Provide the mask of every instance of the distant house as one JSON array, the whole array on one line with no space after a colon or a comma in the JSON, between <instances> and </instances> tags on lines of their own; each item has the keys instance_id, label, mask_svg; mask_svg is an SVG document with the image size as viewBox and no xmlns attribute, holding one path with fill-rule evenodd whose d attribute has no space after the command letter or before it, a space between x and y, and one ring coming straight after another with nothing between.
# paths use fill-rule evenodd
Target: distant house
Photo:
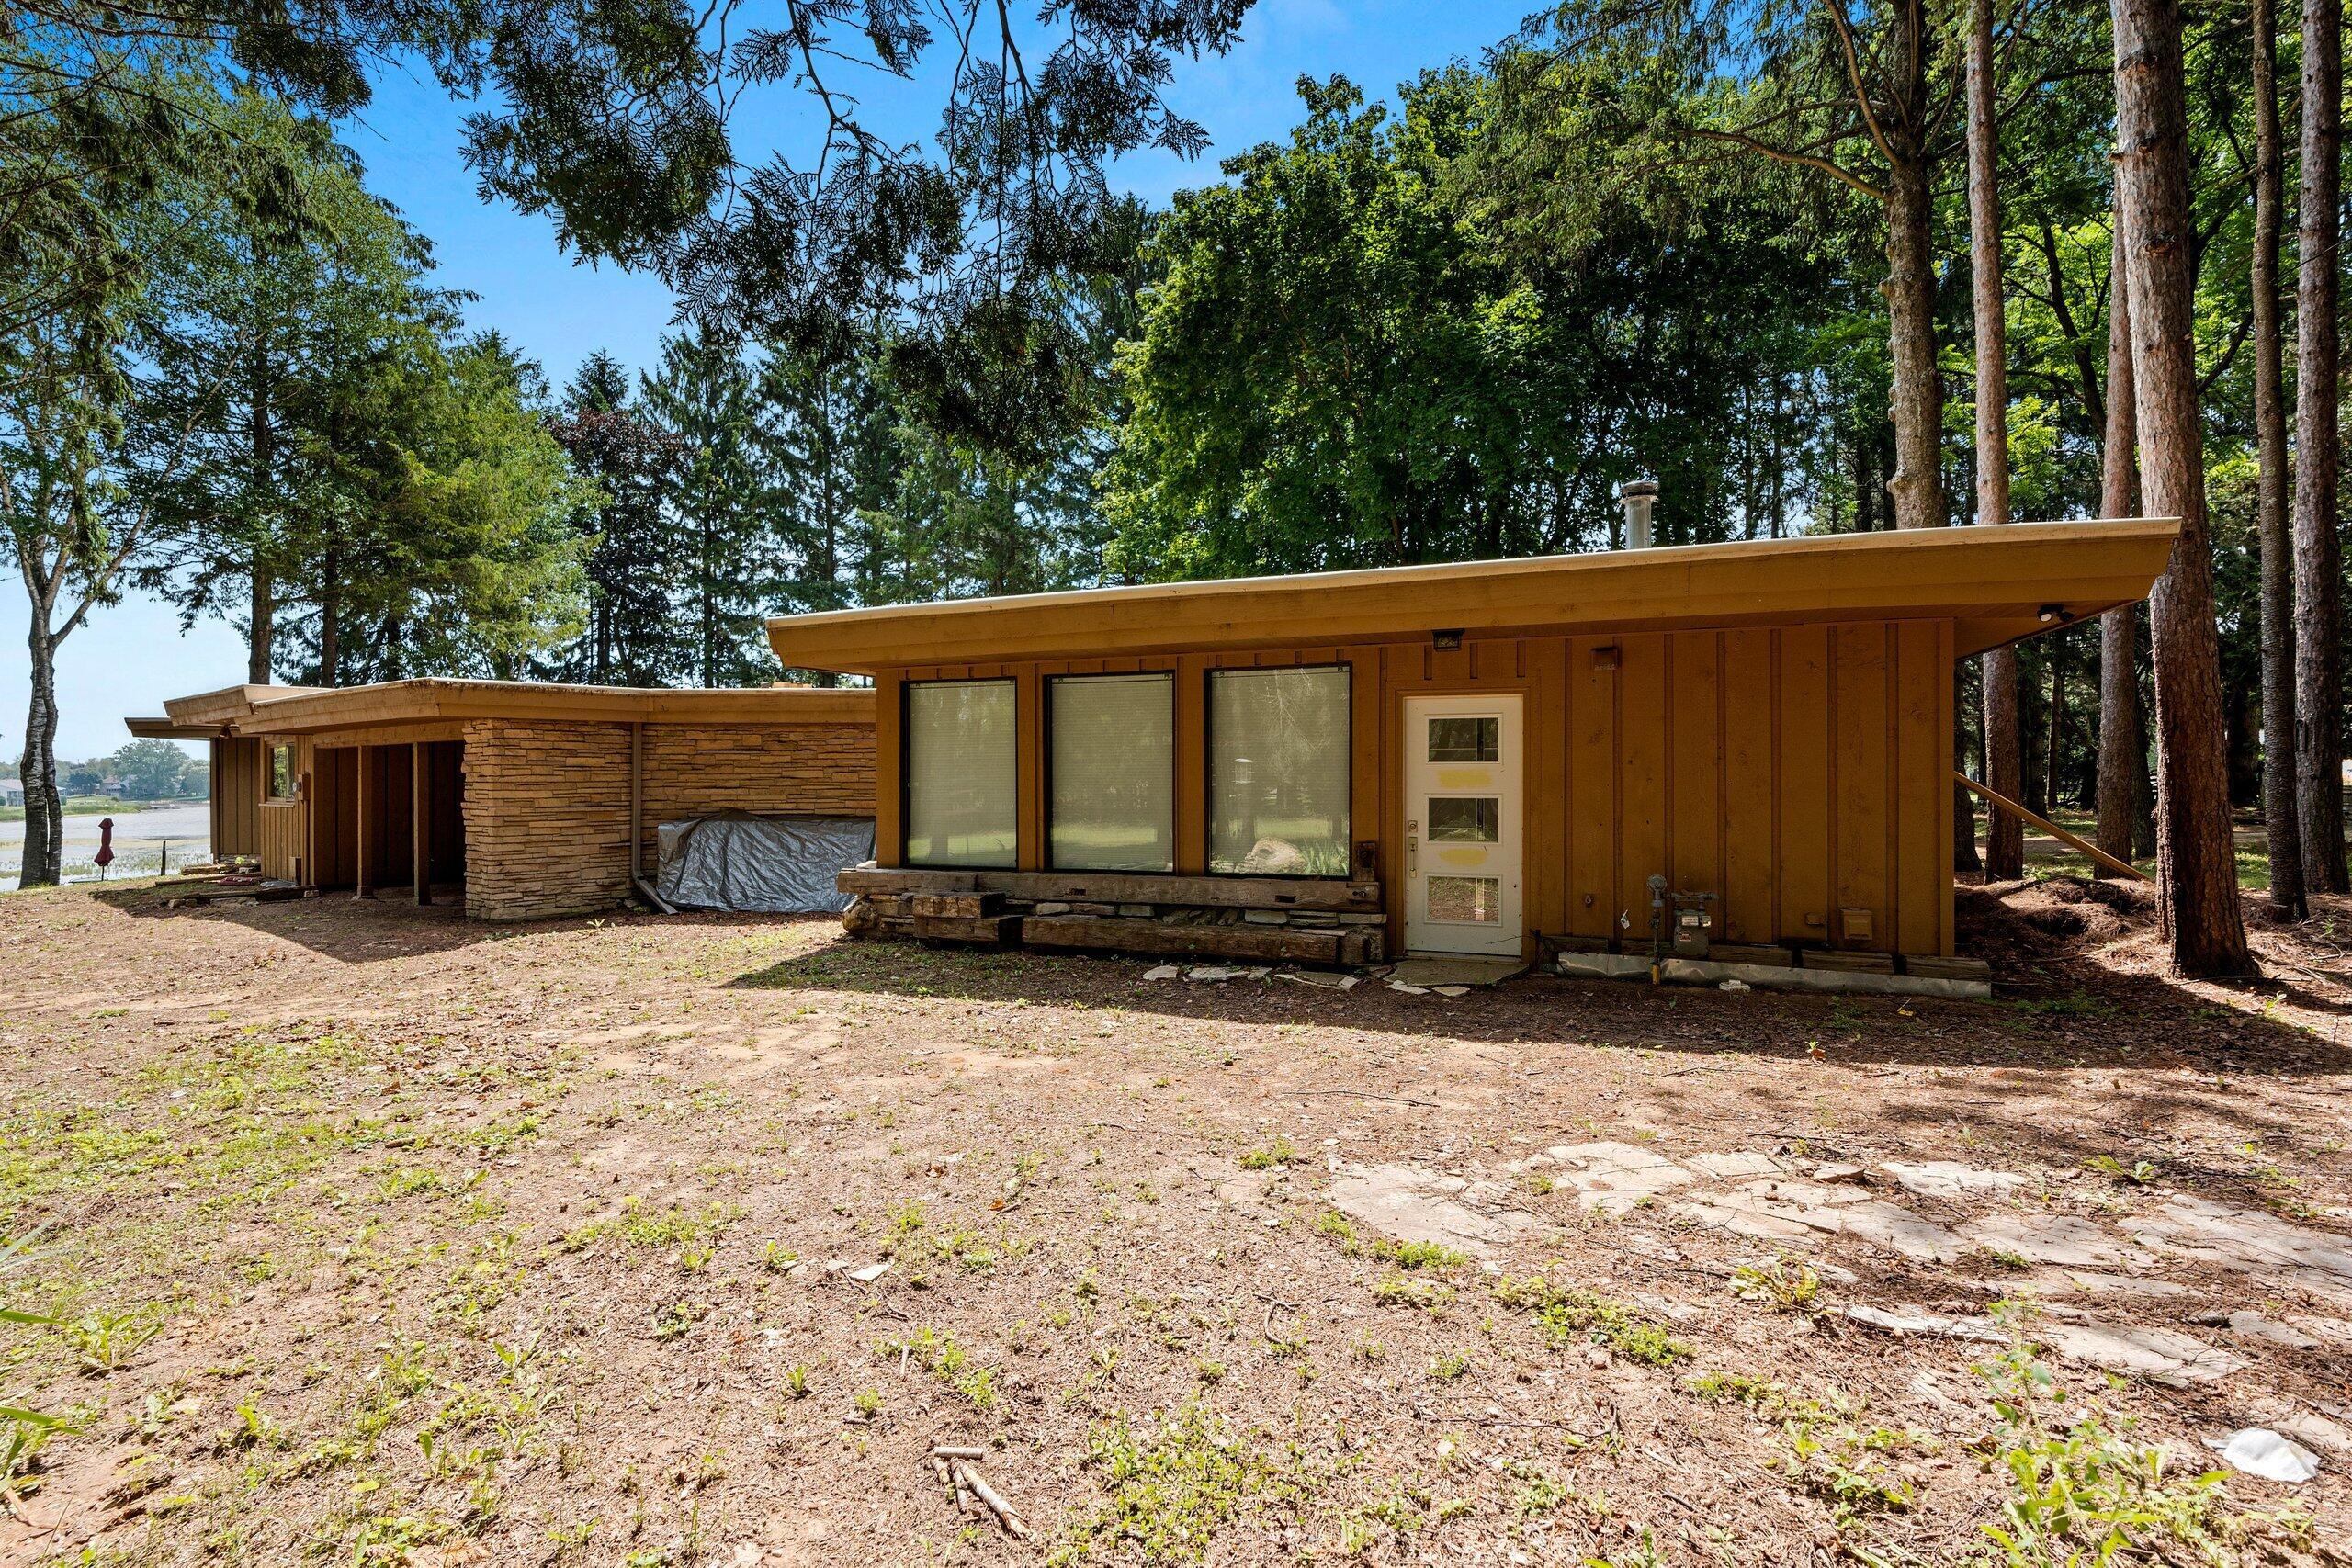
<instances>
[{"instance_id":1,"label":"distant house","mask_svg":"<svg viewBox=\"0 0 2352 1568\"><path fill-rule=\"evenodd\" d=\"M1054 946L1349 964L1401 953L1537 959L1545 949L1636 954L1652 943L1653 877L1702 912L1715 942L1890 964L1953 954L1954 662L2142 599L2165 566L2177 524L2128 520L1871 533L1233 581L1187 582L801 615L769 621L769 641L786 667L869 674L876 682L876 863L842 875L853 929Z\"/></svg>"},{"instance_id":2,"label":"distant house","mask_svg":"<svg viewBox=\"0 0 2352 1568\"><path fill-rule=\"evenodd\" d=\"M24 803L24 790L20 780L15 779L0 780L0 805L21 807Z\"/></svg>"}]
</instances>

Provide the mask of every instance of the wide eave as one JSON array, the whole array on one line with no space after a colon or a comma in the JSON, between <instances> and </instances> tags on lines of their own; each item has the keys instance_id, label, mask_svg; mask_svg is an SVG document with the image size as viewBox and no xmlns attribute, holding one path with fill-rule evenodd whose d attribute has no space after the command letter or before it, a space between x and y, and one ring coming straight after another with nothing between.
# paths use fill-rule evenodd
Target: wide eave
<instances>
[{"instance_id":1,"label":"wide eave","mask_svg":"<svg viewBox=\"0 0 2352 1568\"><path fill-rule=\"evenodd\" d=\"M486 720L765 726L872 723L875 698L871 690L849 688L763 687L730 690L643 689L475 680L417 679L345 688L243 687L167 701L165 718L128 720L134 734L158 734L185 739L216 736L286 737Z\"/></svg>"},{"instance_id":2,"label":"wide eave","mask_svg":"<svg viewBox=\"0 0 2352 1568\"><path fill-rule=\"evenodd\" d=\"M813 614L770 619L769 642L786 667L873 674L910 666L1377 643L1456 631L1470 638L1651 631L1891 619L1951 619L1959 655L1980 652L2142 599L2165 569L2179 526L2177 519L2124 519L1824 536L1570 556L1125 587Z\"/></svg>"}]
</instances>

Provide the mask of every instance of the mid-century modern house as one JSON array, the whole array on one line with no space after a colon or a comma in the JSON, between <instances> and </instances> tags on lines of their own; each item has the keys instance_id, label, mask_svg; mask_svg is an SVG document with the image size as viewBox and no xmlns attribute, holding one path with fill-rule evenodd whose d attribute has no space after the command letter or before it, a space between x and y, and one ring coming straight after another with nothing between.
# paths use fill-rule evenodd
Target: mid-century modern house
<instances>
[{"instance_id":1,"label":"mid-century modern house","mask_svg":"<svg viewBox=\"0 0 2352 1568\"><path fill-rule=\"evenodd\" d=\"M334 689L244 685L167 702L165 717L129 720L134 735L210 741L214 856L257 858L264 877L308 889L402 887L420 901L461 888L467 915L500 920L609 910L653 864L658 823L723 811L864 819L874 808L874 694L868 689L656 690L432 679Z\"/></svg>"},{"instance_id":2,"label":"mid-century modern house","mask_svg":"<svg viewBox=\"0 0 2352 1568\"><path fill-rule=\"evenodd\" d=\"M1096 590L806 615L771 620L767 636L785 666L871 676L876 861L842 874L852 929L1070 947L1342 963L1416 952L1502 956L1648 948L1653 875L1708 918L1719 944L1932 960L1953 953L1954 661L2142 599L2165 567L2178 530L2170 520L1957 527Z\"/></svg>"}]
</instances>

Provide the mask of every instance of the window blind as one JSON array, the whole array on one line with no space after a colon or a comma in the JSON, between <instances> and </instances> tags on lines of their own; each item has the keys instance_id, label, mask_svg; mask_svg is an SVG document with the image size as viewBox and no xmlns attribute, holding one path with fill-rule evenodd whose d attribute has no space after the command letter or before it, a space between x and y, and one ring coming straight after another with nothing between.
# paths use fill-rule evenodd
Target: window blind
<instances>
[{"instance_id":1,"label":"window blind","mask_svg":"<svg viewBox=\"0 0 2352 1568\"><path fill-rule=\"evenodd\" d=\"M1344 668L1216 671L1209 677L1207 722L1209 754L1209 869L1216 873L1339 876L1348 874L1350 841L1350 674Z\"/></svg>"},{"instance_id":2,"label":"window blind","mask_svg":"<svg viewBox=\"0 0 2352 1568\"><path fill-rule=\"evenodd\" d=\"M1049 826L1052 863L1055 868L1165 873L1174 870L1173 679L1164 672L1057 678L1049 682L1050 781Z\"/></svg>"},{"instance_id":3,"label":"window blind","mask_svg":"<svg viewBox=\"0 0 2352 1568\"><path fill-rule=\"evenodd\" d=\"M907 687L904 765L906 861L911 865L1012 867L1016 863L1018 796L1014 682L1008 681L916 682Z\"/></svg>"}]
</instances>

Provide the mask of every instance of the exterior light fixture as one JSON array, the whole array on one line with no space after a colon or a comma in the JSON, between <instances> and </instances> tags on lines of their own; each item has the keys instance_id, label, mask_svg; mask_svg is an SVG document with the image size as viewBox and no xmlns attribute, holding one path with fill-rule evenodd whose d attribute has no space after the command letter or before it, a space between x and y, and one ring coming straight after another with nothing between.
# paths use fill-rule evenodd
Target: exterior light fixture
<instances>
[{"instance_id":1,"label":"exterior light fixture","mask_svg":"<svg viewBox=\"0 0 2352 1568\"><path fill-rule=\"evenodd\" d=\"M1434 648L1442 650L1458 649L1462 646L1464 632L1461 628L1435 629L1431 634Z\"/></svg>"}]
</instances>

